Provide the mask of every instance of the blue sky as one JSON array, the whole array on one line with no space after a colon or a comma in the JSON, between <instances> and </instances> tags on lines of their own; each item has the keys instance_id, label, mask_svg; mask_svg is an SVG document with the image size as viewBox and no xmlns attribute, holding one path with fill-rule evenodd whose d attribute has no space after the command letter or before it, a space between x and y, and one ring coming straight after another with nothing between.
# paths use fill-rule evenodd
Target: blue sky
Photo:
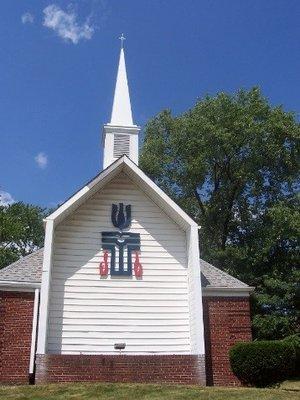
<instances>
[{"instance_id":1,"label":"blue sky","mask_svg":"<svg viewBox=\"0 0 300 400\"><path fill-rule=\"evenodd\" d=\"M6 193L6 200L12 199L50 207L64 200L98 172L102 164L100 137L102 125L110 119L119 50L118 36L123 31L127 39L125 43L127 68L135 123L142 125L163 108L170 108L175 115L192 107L197 98L220 91L233 92L242 87L247 88L257 84L273 104L283 104L287 110L300 111L300 0L250 0L209 0L126 0L34 1L2 0L1 4L0 27L0 192Z\"/></svg>"}]
</instances>

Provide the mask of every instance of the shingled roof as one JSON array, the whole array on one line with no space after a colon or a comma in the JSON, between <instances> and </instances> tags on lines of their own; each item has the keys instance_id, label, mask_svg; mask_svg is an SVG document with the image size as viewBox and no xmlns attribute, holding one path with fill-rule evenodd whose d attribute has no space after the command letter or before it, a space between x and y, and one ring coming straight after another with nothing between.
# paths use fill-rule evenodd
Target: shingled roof
<instances>
[{"instance_id":1,"label":"shingled roof","mask_svg":"<svg viewBox=\"0 0 300 400\"><path fill-rule=\"evenodd\" d=\"M203 287L222 288L249 288L249 286L236 278L221 270L215 267L211 264L201 259L200 261L201 269L201 278Z\"/></svg>"},{"instance_id":2,"label":"shingled roof","mask_svg":"<svg viewBox=\"0 0 300 400\"><path fill-rule=\"evenodd\" d=\"M43 257L43 247L27 256L24 257L4 268L0 270L0 282L13 282L38 284L41 282ZM215 289L219 288L226 289L251 289L249 286L237 279L203 260L200 261L201 269L201 273L202 287L209 289Z\"/></svg>"},{"instance_id":3,"label":"shingled roof","mask_svg":"<svg viewBox=\"0 0 300 400\"><path fill-rule=\"evenodd\" d=\"M42 274L43 254L43 248L42 248L26 256L21 258L15 262L0 270L0 281L11 281L15 282L40 283Z\"/></svg>"}]
</instances>

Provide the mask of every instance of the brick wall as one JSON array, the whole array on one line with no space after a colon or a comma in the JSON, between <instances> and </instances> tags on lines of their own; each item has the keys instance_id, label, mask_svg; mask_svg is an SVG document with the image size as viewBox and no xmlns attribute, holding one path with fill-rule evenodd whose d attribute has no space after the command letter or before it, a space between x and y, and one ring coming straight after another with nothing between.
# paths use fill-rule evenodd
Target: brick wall
<instances>
[{"instance_id":1,"label":"brick wall","mask_svg":"<svg viewBox=\"0 0 300 400\"><path fill-rule=\"evenodd\" d=\"M196 384L205 385L205 365L204 356L186 355L145 355L141 356L127 355L48 355L37 355L36 364L36 384L56 382L94 381L117 382L163 383Z\"/></svg>"},{"instance_id":2,"label":"brick wall","mask_svg":"<svg viewBox=\"0 0 300 400\"><path fill-rule=\"evenodd\" d=\"M231 370L229 359L229 350L232 345L239 341L249 341L252 339L251 332L251 326L249 298L209 297L203 297L203 304L205 336L206 358L206 364L207 384L217 386L236 386L241 385L239 381L234 375Z\"/></svg>"},{"instance_id":3,"label":"brick wall","mask_svg":"<svg viewBox=\"0 0 300 400\"><path fill-rule=\"evenodd\" d=\"M235 342L251 340L251 329L249 299L245 298L211 297L204 297L203 302L206 349L206 361L201 357L190 355L164 355L160 356L152 355L139 356L119 355L106 356L100 355L37 355L36 383L78 381L143 382L155 382L197 384L205 384L205 374L204 370L206 362L207 384L219 386L239 385L240 383L231 371L228 354L229 349ZM34 293L0 291L0 382L13 384L28 383L28 374L30 354L32 322L34 297Z\"/></svg>"},{"instance_id":4,"label":"brick wall","mask_svg":"<svg viewBox=\"0 0 300 400\"><path fill-rule=\"evenodd\" d=\"M0 291L0 383L25 384L29 382L29 366L32 328L34 293L17 292L5 291Z\"/></svg>"}]
</instances>

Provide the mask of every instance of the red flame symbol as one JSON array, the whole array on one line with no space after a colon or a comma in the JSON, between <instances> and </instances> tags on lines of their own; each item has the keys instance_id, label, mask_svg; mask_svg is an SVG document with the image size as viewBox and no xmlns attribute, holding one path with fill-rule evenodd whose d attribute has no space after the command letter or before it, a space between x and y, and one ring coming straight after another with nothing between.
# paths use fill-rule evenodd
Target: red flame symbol
<instances>
[{"instance_id":1,"label":"red flame symbol","mask_svg":"<svg viewBox=\"0 0 300 400\"><path fill-rule=\"evenodd\" d=\"M136 277L141 277L143 272L142 267L142 266L139 260L139 256L138 252L135 252L135 257L134 268L134 272Z\"/></svg>"},{"instance_id":2,"label":"red flame symbol","mask_svg":"<svg viewBox=\"0 0 300 400\"><path fill-rule=\"evenodd\" d=\"M106 276L108 273L108 251L104 251L103 260L105 260L100 263L99 271L101 276Z\"/></svg>"}]
</instances>

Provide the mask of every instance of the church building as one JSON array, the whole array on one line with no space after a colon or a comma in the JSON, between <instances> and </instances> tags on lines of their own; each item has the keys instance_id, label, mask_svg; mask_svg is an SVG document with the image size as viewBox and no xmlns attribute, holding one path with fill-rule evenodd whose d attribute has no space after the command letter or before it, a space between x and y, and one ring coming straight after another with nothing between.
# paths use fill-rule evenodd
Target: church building
<instances>
[{"instance_id":1,"label":"church building","mask_svg":"<svg viewBox=\"0 0 300 400\"><path fill-rule=\"evenodd\" d=\"M103 151L103 170L45 219L45 247L0 270L0 382L13 384L86 381L172 383L208 385L239 385L230 368L228 351L235 342L251 340L249 296L253 288L200 259L199 250L198 225L139 168L139 126L134 123L131 108L123 45L120 54L111 120L103 129L102 139Z\"/></svg>"}]
</instances>

